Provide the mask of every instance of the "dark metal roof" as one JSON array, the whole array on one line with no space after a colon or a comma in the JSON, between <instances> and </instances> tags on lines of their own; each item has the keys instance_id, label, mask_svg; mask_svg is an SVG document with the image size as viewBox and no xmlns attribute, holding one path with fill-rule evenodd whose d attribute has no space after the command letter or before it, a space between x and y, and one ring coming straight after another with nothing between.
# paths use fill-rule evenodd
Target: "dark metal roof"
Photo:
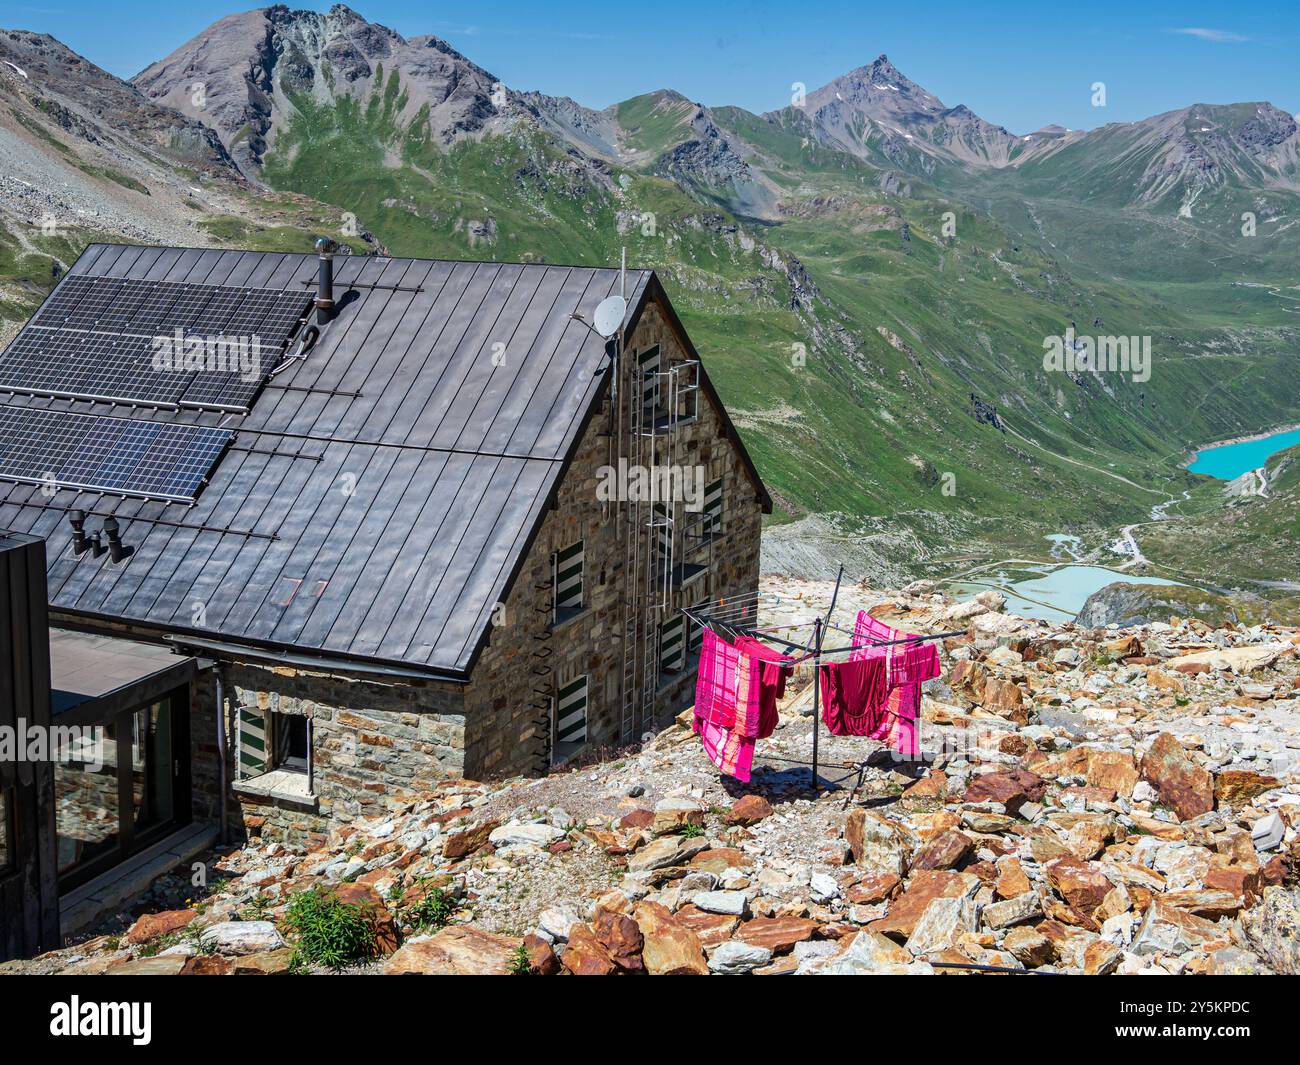
<instances>
[{"instance_id":1,"label":"dark metal roof","mask_svg":"<svg viewBox=\"0 0 1300 1065\"><path fill-rule=\"evenodd\" d=\"M37 486L0 483L0 526L47 539L51 605L74 615L130 619L163 630L362 660L400 663L454 676L466 674L486 632L494 604L503 599L604 383L605 344L570 314L577 311L589 320L597 304L620 285L616 269L352 257L335 260L338 312L306 359L272 379L247 416L140 409L130 416L236 429L237 435L194 507L63 490L48 499ZM308 255L92 244L68 275L307 290L315 278L317 258ZM67 509L116 515L135 554L121 565L71 552ZM8 395L3 404L122 415L128 408ZM647 271L628 271L629 320L638 313L654 276Z\"/></svg>"}]
</instances>

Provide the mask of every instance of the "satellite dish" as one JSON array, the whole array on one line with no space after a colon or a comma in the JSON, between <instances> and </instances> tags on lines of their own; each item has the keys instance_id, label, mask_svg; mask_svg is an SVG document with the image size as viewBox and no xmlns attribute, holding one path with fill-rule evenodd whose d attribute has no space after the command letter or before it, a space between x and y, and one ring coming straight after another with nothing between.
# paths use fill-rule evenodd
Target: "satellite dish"
<instances>
[{"instance_id":1,"label":"satellite dish","mask_svg":"<svg viewBox=\"0 0 1300 1065\"><path fill-rule=\"evenodd\" d=\"M601 301L594 313L594 327L597 333L603 337L609 338L615 335L621 327L625 317L627 308L627 301L619 295L612 295Z\"/></svg>"}]
</instances>

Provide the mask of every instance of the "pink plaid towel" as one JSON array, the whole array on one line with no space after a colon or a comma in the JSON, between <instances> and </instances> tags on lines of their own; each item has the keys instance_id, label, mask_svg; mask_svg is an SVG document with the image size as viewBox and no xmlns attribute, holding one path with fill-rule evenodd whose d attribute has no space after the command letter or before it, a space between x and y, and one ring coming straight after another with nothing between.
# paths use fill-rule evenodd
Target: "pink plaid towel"
<instances>
[{"instance_id":1,"label":"pink plaid towel","mask_svg":"<svg viewBox=\"0 0 1300 1065\"><path fill-rule=\"evenodd\" d=\"M866 735L886 743L893 749L913 757L919 755L919 725L922 682L940 675L938 649L932 641L922 644L896 644L878 647L866 646L849 654L851 661L877 656L885 656L888 672L888 699L873 718ZM907 639L914 635L896 629L860 610L855 625L854 644L875 644Z\"/></svg>"},{"instance_id":2,"label":"pink plaid towel","mask_svg":"<svg viewBox=\"0 0 1300 1065\"><path fill-rule=\"evenodd\" d=\"M694 730L700 735L708 758L723 772L747 782L750 778L755 742L761 730L761 660L741 651L706 628L703 632L694 713Z\"/></svg>"}]
</instances>

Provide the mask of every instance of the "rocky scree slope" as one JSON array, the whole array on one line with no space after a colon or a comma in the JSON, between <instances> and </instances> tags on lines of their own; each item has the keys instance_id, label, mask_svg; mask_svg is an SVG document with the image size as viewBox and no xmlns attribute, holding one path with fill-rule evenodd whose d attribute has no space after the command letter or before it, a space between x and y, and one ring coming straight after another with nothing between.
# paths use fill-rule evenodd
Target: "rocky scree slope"
<instances>
[{"instance_id":1,"label":"rocky scree slope","mask_svg":"<svg viewBox=\"0 0 1300 1065\"><path fill-rule=\"evenodd\" d=\"M776 734L761 745L749 785L718 777L683 718L643 746L539 780L449 781L429 793L384 796L385 809L301 848L255 838L214 861L211 892L191 901L187 867L100 934L32 961L7 963L8 972L263 973L305 968L284 917L303 892L332 896L368 914L371 956L346 966L359 972L644 974L942 973L946 964L1099 974L1300 973L1296 931L1300 910L1300 631L1269 626L1218 626L1175 618L1121 630L1050 625L1009 615L996 592L956 604L923 584L893 594L853 588L847 598L913 631L967 629L943 645L944 670L923 699L925 766L896 762L872 740L822 737L825 792L808 791L809 679L791 686ZM786 580L781 618L824 599L826 586Z\"/></svg>"}]
</instances>

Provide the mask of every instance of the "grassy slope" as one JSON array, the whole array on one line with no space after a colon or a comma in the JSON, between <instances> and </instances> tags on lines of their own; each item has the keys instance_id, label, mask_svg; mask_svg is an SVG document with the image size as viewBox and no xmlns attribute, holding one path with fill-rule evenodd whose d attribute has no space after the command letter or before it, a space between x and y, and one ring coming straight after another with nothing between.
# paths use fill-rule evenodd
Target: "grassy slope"
<instances>
[{"instance_id":1,"label":"grassy slope","mask_svg":"<svg viewBox=\"0 0 1300 1065\"><path fill-rule=\"evenodd\" d=\"M937 553L962 553L972 535L1004 549L1038 550L1045 531L1104 533L1195 482L1178 463L1187 441L1228 435L1241 417L1243 391L1262 420L1279 414L1292 396L1277 384L1278 359L1205 358L1205 348L1220 340L1220 318L1160 292L1083 274L979 212L917 183L907 198L881 194L878 169L844 154L806 145L797 130L725 108L716 114L757 152L751 161L788 192L789 215L777 226L748 225L644 171L616 171L612 181L579 166L532 126L444 150L431 143L422 122L398 127L403 89L395 72L369 99L325 106L305 98L267 163L266 176L277 187L310 193L357 214L395 254L609 264L626 244L630 261L658 268L769 483L795 511L841 511L856 517L898 515ZM1158 334L1155 376L1145 387L1113 375L1074 381L1042 372L1042 341L1073 321L1084 332ZM654 93L619 106L620 121L640 150L666 152L687 132L681 110ZM824 296L809 309L792 309L786 277L736 236L738 229L801 260ZM1041 448L975 419L970 394L996 406L1011 427ZM950 209L958 215L956 238L940 235L941 216ZM471 237L471 226L492 220L496 232L486 240ZM790 365L794 343L808 346L807 368ZM941 473L955 474L956 495L946 495ZM654 213L656 233L642 233L641 218ZM1157 489L1146 493L1119 478Z\"/></svg>"}]
</instances>

